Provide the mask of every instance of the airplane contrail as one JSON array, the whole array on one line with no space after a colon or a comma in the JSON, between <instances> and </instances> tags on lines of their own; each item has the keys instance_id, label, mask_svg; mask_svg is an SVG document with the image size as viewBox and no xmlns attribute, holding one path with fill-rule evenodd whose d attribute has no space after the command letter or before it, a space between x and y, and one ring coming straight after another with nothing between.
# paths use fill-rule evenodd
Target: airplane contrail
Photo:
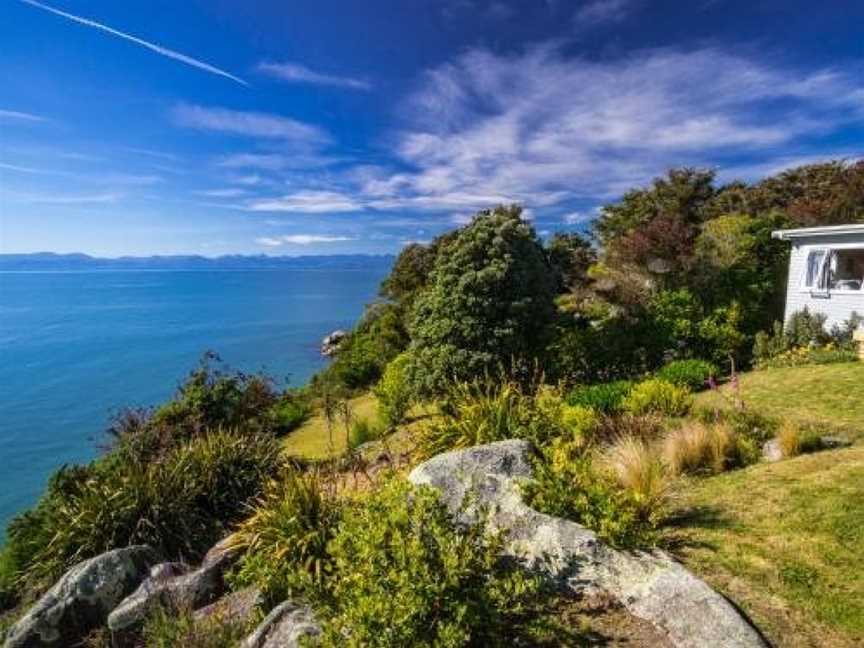
<instances>
[{"instance_id":1,"label":"airplane contrail","mask_svg":"<svg viewBox=\"0 0 864 648\"><path fill-rule=\"evenodd\" d=\"M98 29L120 38L127 40L151 50L161 55L214 74L227 78L248 87L247 82L240 78L214 66L181 53L144 40L135 36L119 31L108 26L89 19L74 15L33 0L19 0L22 2L86 26Z\"/></svg>"}]
</instances>

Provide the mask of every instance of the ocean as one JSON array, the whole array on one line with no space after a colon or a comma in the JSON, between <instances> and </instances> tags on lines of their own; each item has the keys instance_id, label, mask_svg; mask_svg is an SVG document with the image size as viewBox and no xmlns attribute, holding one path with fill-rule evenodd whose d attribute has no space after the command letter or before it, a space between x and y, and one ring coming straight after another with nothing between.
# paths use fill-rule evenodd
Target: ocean
<instances>
[{"instance_id":1,"label":"ocean","mask_svg":"<svg viewBox=\"0 0 864 648\"><path fill-rule=\"evenodd\" d=\"M333 329L350 327L374 297L387 268L379 262L367 270L311 269L235 270L111 270L59 272L0 272L0 539L10 518L36 501L52 471L63 464L88 461L96 455L111 415L126 406L151 406L167 399L207 350L215 351L229 368L252 372L261 370L290 385L302 385L327 362L319 354L320 339Z\"/></svg>"}]
</instances>

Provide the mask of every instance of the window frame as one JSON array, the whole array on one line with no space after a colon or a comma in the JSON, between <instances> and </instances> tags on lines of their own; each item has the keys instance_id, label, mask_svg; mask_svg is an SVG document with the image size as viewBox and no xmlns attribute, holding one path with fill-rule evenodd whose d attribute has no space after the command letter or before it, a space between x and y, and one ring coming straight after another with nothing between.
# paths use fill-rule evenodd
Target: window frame
<instances>
[{"instance_id":1,"label":"window frame","mask_svg":"<svg viewBox=\"0 0 864 648\"><path fill-rule=\"evenodd\" d=\"M836 253L845 250L864 250L864 243L841 243L830 245L822 245L814 244L803 247L802 252L804 256L804 261L798 282L799 292L815 295L839 294L852 295L858 295L864 293L864 282L859 290L830 287L830 265L835 257ZM809 286L807 284L810 255L819 252L825 253L819 265L818 275L818 284Z\"/></svg>"}]
</instances>

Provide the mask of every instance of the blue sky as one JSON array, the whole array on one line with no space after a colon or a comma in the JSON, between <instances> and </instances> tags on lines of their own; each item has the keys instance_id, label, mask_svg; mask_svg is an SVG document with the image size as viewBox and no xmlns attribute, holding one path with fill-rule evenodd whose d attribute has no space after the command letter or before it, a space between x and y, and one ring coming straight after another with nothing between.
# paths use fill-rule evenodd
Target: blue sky
<instances>
[{"instance_id":1,"label":"blue sky","mask_svg":"<svg viewBox=\"0 0 864 648\"><path fill-rule=\"evenodd\" d=\"M0 1L0 251L78 251L107 256L130 254L303 254L398 251L408 241L423 241L466 220L476 209L502 202L522 202L540 232L585 228L601 204L679 164L710 166L725 180L751 180L792 165L838 157L860 158L864 143L864 3L847 0L804 1L786 0L573 0L381 0L355 1L101 0Z\"/></svg>"}]
</instances>

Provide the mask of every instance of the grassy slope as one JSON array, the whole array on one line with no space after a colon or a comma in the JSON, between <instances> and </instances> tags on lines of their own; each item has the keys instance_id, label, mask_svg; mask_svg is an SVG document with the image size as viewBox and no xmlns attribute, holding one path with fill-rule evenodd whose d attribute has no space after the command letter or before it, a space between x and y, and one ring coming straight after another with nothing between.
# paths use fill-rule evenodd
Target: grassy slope
<instances>
[{"instance_id":1,"label":"grassy slope","mask_svg":"<svg viewBox=\"0 0 864 648\"><path fill-rule=\"evenodd\" d=\"M685 490L684 504L695 509L695 516L684 524L685 547L680 552L685 563L746 610L777 646L864 646L864 456L864 446L858 445L852 448L803 456L773 464L764 464L691 483Z\"/></svg>"},{"instance_id":2,"label":"grassy slope","mask_svg":"<svg viewBox=\"0 0 864 648\"><path fill-rule=\"evenodd\" d=\"M766 414L793 418L800 421L816 421L821 420L852 428L860 437L864 438L864 362L855 362L764 370L742 374L740 382L740 393L748 406ZM697 404L709 407L725 405L725 401L715 393L708 392L698 395ZM727 395L731 395L731 388L727 385L720 390Z\"/></svg>"},{"instance_id":3,"label":"grassy slope","mask_svg":"<svg viewBox=\"0 0 864 648\"><path fill-rule=\"evenodd\" d=\"M314 459L327 458L333 451L337 455L343 453L346 447L346 434L344 422L340 419L334 422L332 426L332 446L326 418L319 411L296 430L289 434L285 439L284 448L287 454ZM372 422L377 421L377 402L373 394L364 394L349 401L351 416L354 420L366 419Z\"/></svg>"},{"instance_id":4,"label":"grassy slope","mask_svg":"<svg viewBox=\"0 0 864 648\"><path fill-rule=\"evenodd\" d=\"M852 448L799 457L774 464L761 464L742 470L690 482L682 490L682 510L689 510L692 516L683 523L681 556L686 564L744 608L777 646L864 646L864 444ZM751 372L741 377L741 393L748 407L768 414L803 421L820 421L845 428L853 439L864 439L864 362ZM724 403L715 393L699 396L700 405L713 406Z\"/></svg>"}]
</instances>

